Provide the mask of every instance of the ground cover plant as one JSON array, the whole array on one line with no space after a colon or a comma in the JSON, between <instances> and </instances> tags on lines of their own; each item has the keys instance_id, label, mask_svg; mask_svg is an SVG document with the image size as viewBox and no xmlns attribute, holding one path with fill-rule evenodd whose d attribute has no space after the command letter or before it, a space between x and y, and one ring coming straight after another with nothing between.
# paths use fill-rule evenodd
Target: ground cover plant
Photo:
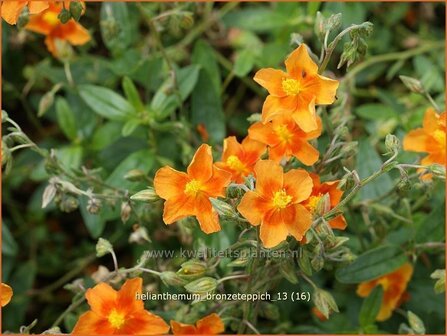
<instances>
[{"instance_id":1,"label":"ground cover plant","mask_svg":"<svg viewBox=\"0 0 447 336\"><path fill-rule=\"evenodd\" d=\"M445 4L440 2L408 3L324 3L148 2L6 1L1 4L2 28L2 277L1 282L2 332L97 334L350 334L445 333L445 166L446 154L445 89Z\"/></svg>"}]
</instances>

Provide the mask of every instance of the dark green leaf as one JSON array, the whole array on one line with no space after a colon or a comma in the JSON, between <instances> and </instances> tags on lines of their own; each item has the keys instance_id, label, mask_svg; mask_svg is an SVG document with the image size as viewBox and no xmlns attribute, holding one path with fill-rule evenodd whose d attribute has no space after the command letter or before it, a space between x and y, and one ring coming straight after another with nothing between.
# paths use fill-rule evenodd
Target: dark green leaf
<instances>
[{"instance_id":1,"label":"dark green leaf","mask_svg":"<svg viewBox=\"0 0 447 336\"><path fill-rule=\"evenodd\" d=\"M366 104L362 105L355 109L355 113L364 119L371 120L381 120L393 118L398 118L395 112L392 108L382 104L372 103L370 104Z\"/></svg>"},{"instance_id":2,"label":"dark green leaf","mask_svg":"<svg viewBox=\"0 0 447 336\"><path fill-rule=\"evenodd\" d=\"M106 222L100 213L96 214L92 214L87 211L88 198L83 196L79 197L79 205L82 217L85 225L92 238L98 238L102 233L105 227Z\"/></svg>"},{"instance_id":3,"label":"dark green leaf","mask_svg":"<svg viewBox=\"0 0 447 336\"><path fill-rule=\"evenodd\" d=\"M101 35L104 43L113 53L120 53L126 50L132 41L131 24L127 7L127 4L123 2L104 2L101 6L100 19Z\"/></svg>"},{"instance_id":4,"label":"dark green leaf","mask_svg":"<svg viewBox=\"0 0 447 336\"><path fill-rule=\"evenodd\" d=\"M403 252L399 247L390 245L386 246L382 246L366 252L360 256L347 266L337 270L336 275L337 280L342 283L358 283L374 279L386 274L390 273L395 270L406 262L407 258Z\"/></svg>"},{"instance_id":5,"label":"dark green leaf","mask_svg":"<svg viewBox=\"0 0 447 336\"><path fill-rule=\"evenodd\" d=\"M244 49L236 55L236 57L234 65L234 73L239 77L243 77L247 75L253 68L255 60L255 56L253 52L249 49Z\"/></svg>"},{"instance_id":6,"label":"dark green leaf","mask_svg":"<svg viewBox=\"0 0 447 336\"><path fill-rule=\"evenodd\" d=\"M143 102L142 102L139 94L138 91L133 82L130 78L126 76L126 77L123 78L122 86L127 99L137 112L140 112L144 110L144 106Z\"/></svg>"},{"instance_id":7,"label":"dark green leaf","mask_svg":"<svg viewBox=\"0 0 447 336\"><path fill-rule=\"evenodd\" d=\"M77 128L76 119L66 100L60 97L56 101L56 110L57 114L58 122L62 130L67 137L69 139L73 141L77 138Z\"/></svg>"},{"instance_id":8,"label":"dark green leaf","mask_svg":"<svg viewBox=\"0 0 447 336\"><path fill-rule=\"evenodd\" d=\"M382 303L383 295L383 289L381 285L377 285L369 295L364 301L361 307L359 318L360 325L363 327L366 327L373 324L379 312Z\"/></svg>"},{"instance_id":9,"label":"dark green leaf","mask_svg":"<svg viewBox=\"0 0 447 336\"><path fill-rule=\"evenodd\" d=\"M4 255L13 256L17 254L18 247L16 242L13 237L5 221L3 221L2 226L2 255Z\"/></svg>"},{"instance_id":10,"label":"dark green leaf","mask_svg":"<svg viewBox=\"0 0 447 336\"><path fill-rule=\"evenodd\" d=\"M206 71L209 75L215 89L220 93L221 87L221 80L219 68L216 58L214 49L204 40L198 40L194 46L192 54L192 58L194 63L200 65L202 69Z\"/></svg>"}]
</instances>

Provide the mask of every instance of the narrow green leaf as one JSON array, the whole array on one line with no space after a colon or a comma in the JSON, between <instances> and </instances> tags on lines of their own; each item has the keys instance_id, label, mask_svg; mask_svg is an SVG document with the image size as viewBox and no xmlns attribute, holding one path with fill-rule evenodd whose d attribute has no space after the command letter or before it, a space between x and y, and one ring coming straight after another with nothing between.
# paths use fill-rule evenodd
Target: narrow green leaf
<instances>
[{"instance_id":1,"label":"narrow green leaf","mask_svg":"<svg viewBox=\"0 0 447 336\"><path fill-rule=\"evenodd\" d=\"M373 324L379 312L382 303L383 295L383 289L381 285L377 285L369 295L364 301L361 307L359 317L359 322L362 327L366 327Z\"/></svg>"},{"instance_id":2,"label":"narrow green leaf","mask_svg":"<svg viewBox=\"0 0 447 336\"><path fill-rule=\"evenodd\" d=\"M135 130L141 123L139 119L129 119L124 125L122 129L122 136L126 137L127 136L131 135Z\"/></svg>"},{"instance_id":3,"label":"narrow green leaf","mask_svg":"<svg viewBox=\"0 0 447 336\"><path fill-rule=\"evenodd\" d=\"M398 247L389 245L390 246L382 246L366 252L360 256L347 266L339 269L336 272L336 277L339 282L350 284L358 283L371 280L392 272L398 268L406 262L407 258L402 250Z\"/></svg>"},{"instance_id":4,"label":"narrow green leaf","mask_svg":"<svg viewBox=\"0 0 447 336\"><path fill-rule=\"evenodd\" d=\"M140 112L144 110L144 105L141 99L137 89L133 82L130 78L126 76L126 77L123 78L122 85L125 95L127 99L137 112Z\"/></svg>"},{"instance_id":5,"label":"narrow green leaf","mask_svg":"<svg viewBox=\"0 0 447 336\"><path fill-rule=\"evenodd\" d=\"M77 138L77 126L76 119L66 100L60 97L56 101L56 109L57 117L59 125L64 133L67 137L69 139L73 141Z\"/></svg>"}]
</instances>

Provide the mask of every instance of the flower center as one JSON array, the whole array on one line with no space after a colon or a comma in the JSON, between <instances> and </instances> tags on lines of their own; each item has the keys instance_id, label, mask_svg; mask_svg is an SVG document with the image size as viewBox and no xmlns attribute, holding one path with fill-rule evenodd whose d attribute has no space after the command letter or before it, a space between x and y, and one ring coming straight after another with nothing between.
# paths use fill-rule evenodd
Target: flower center
<instances>
[{"instance_id":1,"label":"flower center","mask_svg":"<svg viewBox=\"0 0 447 336\"><path fill-rule=\"evenodd\" d=\"M245 166L237 156L233 155L230 155L226 161L226 165L227 163L228 167L234 170L242 172L244 171L246 167Z\"/></svg>"},{"instance_id":2,"label":"flower center","mask_svg":"<svg viewBox=\"0 0 447 336\"><path fill-rule=\"evenodd\" d=\"M287 78L282 80L282 88L285 93L290 96L299 94L302 90L302 88L300 83L298 80L289 78Z\"/></svg>"},{"instance_id":3,"label":"flower center","mask_svg":"<svg viewBox=\"0 0 447 336\"><path fill-rule=\"evenodd\" d=\"M202 184L198 181L194 179L192 180L186 184L184 191L186 194L194 196L195 195L199 192L202 186Z\"/></svg>"},{"instance_id":4,"label":"flower center","mask_svg":"<svg viewBox=\"0 0 447 336\"><path fill-rule=\"evenodd\" d=\"M114 308L110 314L109 313L108 320L109 322L113 328L117 329L121 329L125 322L125 317L123 313L118 313Z\"/></svg>"},{"instance_id":5,"label":"flower center","mask_svg":"<svg viewBox=\"0 0 447 336\"><path fill-rule=\"evenodd\" d=\"M439 129L435 131L434 130L433 137L440 145L445 146L446 142L446 135L445 131Z\"/></svg>"},{"instance_id":6,"label":"flower center","mask_svg":"<svg viewBox=\"0 0 447 336\"><path fill-rule=\"evenodd\" d=\"M309 197L307 205L307 207L310 211L311 213L315 213L317 207L319 203L322 196L321 194L316 195L318 196L313 196Z\"/></svg>"},{"instance_id":7,"label":"flower center","mask_svg":"<svg viewBox=\"0 0 447 336\"><path fill-rule=\"evenodd\" d=\"M48 11L43 14L42 18L45 22L51 26L55 26L59 24L58 14L54 12L50 11Z\"/></svg>"},{"instance_id":8,"label":"flower center","mask_svg":"<svg viewBox=\"0 0 447 336\"><path fill-rule=\"evenodd\" d=\"M293 136L292 132L288 129L286 125L279 125L274 128L274 131L279 138L280 138L281 142L283 142L287 143L291 141Z\"/></svg>"},{"instance_id":9,"label":"flower center","mask_svg":"<svg viewBox=\"0 0 447 336\"><path fill-rule=\"evenodd\" d=\"M274 206L279 209L283 209L289 205L289 204L292 200L292 196L288 195L285 191L286 190L280 190L282 191L275 192L274 196L273 201Z\"/></svg>"}]
</instances>

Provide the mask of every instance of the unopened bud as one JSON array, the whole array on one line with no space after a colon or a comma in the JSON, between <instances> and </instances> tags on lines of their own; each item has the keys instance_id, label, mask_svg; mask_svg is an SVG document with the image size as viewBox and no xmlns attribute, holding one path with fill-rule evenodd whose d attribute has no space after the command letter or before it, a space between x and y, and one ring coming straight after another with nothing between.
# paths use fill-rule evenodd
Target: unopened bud
<instances>
[{"instance_id":1,"label":"unopened bud","mask_svg":"<svg viewBox=\"0 0 447 336\"><path fill-rule=\"evenodd\" d=\"M334 299L330 293L324 290L320 289L316 289L314 294L313 296L313 300L316 307L326 318L329 318L329 316L332 311L335 312L339 312L338 307Z\"/></svg>"},{"instance_id":2,"label":"unopened bud","mask_svg":"<svg viewBox=\"0 0 447 336\"><path fill-rule=\"evenodd\" d=\"M184 286L187 284L187 281L183 279L174 272L170 271L165 271L167 272L163 272L160 274L160 278L165 285L177 287Z\"/></svg>"},{"instance_id":3,"label":"unopened bud","mask_svg":"<svg viewBox=\"0 0 447 336\"><path fill-rule=\"evenodd\" d=\"M146 175L145 172L139 169L133 169L129 171L124 175L124 177L125 179L132 182L136 182L139 181L144 180Z\"/></svg>"},{"instance_id":4,"label":"unopened bud","mask_svg":"<svg viewBox=\"0 0 447 336\"><path fill-rule=\"evenodd\" d=\"M53 185L55 184L50 183L45 189L42 196L42 208L46 208L51 201L52 201L56 194L56 187Z\"/></svg>"},{"instance_id":5,"label":"unopened bud","mask_svg":"<svg viewBox=\"0 0 447 336\"><path fill-rule=\"evenodd\" d=\"M233 207L227 203L223 201L214 198L210 198L210 200L214 208L220 216L227 217L235 217L236 213Z\"/></svg>"},{"instance_id":6,"label":"unopened bud","mask_svg":"<svg viewBox=\"0 0 447 336\"><path fill-rule=\"evenodd\" d=\"M184 29L190 29L194 24L194 18L192 14L193 13L188 12L183 15L180 22L180 27Z\"/></svg>"},{"instance_id":7,"label":"unopened bud","mask_svg":"<svg viewBox=\"0 0 447 336\"><path fill-rule=\"evenodd\" d=\"M101 200L94 198L89 198L88 203L87 201L87 206L86 208L88 212L92 214L96 214L100 211L102 203L101 204Z\"/></svg>"},{"instance_id":8,"label":"unopened bud","mask_svg":"<svg viewBox=\"0 0 447 336\"><path fill-rule=\"evenodd\" d=\"M5 142L2 140L1 150L2 162L2 167L6 165L10 160L11 158L11 154L10 150Z\"/></svg>"},{"instance_id":9,"label":"unopened bud","mask_svg":"<svg viewBox=\"0 0 447 336\"><path fill-rule=\"evenodd\" d=\"M421 94L425 93L425 90L421 81L417 79L410 77L401 75L399 77L405 86L412 92Z\"/></svg>"},{"instance_id":10,"label":"unopened bud","mask_svg":"<svg viewBox=\"0 0 447 336\"><path fill-rule=\"evenodd\" d=\"M156 193L154 189L150 187L146 189L138 192L130 197L131 200L135 201L152 202L156 201L160 199L158 195Z\"/></svg>"},{"instance_id":11,"label":"unopened bud","mask_svg":"<svg viewBox=\"0 0 447 336\"><path fill-rule=\"evenodd\" d=\"M301 247L299 254L298 263L300 268L306 275L310 276L312 273L312 269L309 256L309 252L306 249L302 248Z\"/></svg>"},{"instance_id":12,"label":"unopened bud","mask_svg":"<svg viewBox=\"0 0 447 336\"><path fill-rule=\"evenodd\" d=\"M193 280L198 278L204 275L206 271L206 264L202 262L195 260L191 260L186 262L181 265L181 268L177 273L180 277L186 280Z\"/></svg>"},{"instance_id":13,"label":"unopened bud","mask_svg":"<svg viewBox=\"0 0 447 336\"><path fill-rule=\"evenodd\" d=\"M57 325L56 327L52 327L49 329L45 330L42 334L51 334L58 335L62 334L61 330Z\"/></svg>"},{"instance_id":14,"label":"unopened bud","mask_svg":"<svg viewBox=\"0 0 447 336\"><path fill-rule=\"evenodd\" d=\"M121 204L121 219L123 223L125 223L129 220L132 210L132 209L129 203L126 201Z\"/></svg>"},{"instance_id":15,"label":"unopened bud","mask_svg":"<svg viewBox=\"0 0 447 336\"><path fill-rule=\"evenodd\" d=\"M73 57L74 52L72 47L67 41L55 38L55 44L56 52L58 59L59 59L63 61L67 61Z\"/></svg>"},{"instance_id":16,"label":"unopened bud","mask_svg":"<svg viewBox=\"0 0 447 336\"><path fill-rule=\"evenodd\" d=\"M331 246L331 250L334 250L341 246L349 240L349 237L345 237L339 236L340 237L335 237L334 243L332 247Z\"/></svg>"},{"instance_id":17,"label":"unopened bud","mask_svg":"<svg viewBox=\"0 0 447 336\"><path fill-rule=\"evenodd\" d=\"M209 277L203 277L188 284L183 287L188 291L188 292L196 294L206 294L206 293L214 291L216 288L218 283L216 279Z\"/></svg>"},{"instance_id":18,"label":"unopened bud","mask_svg":"<svg viewBox=\"0 0 447 336\"><path fill-rule=\"evenodd\" d=\"M29 21L29 11L28 6L25 6L21 12L17 20L17 28L20 29L24 28L28 23Z\"/></svg>"},{"instance_id":19,"label":"unopened bud","mask_svg":"<svg viewBox=\"0 0 447 336\"><path fill-rule=\"evenodd\" d=\"M70 12L66 8L62 8L62 9L58 15L58 18L62 24L66 24L71 18L72 16Z\"/></svg>"},{"instance_id":20,"label":"unopened bud","mask_svg":"<svg viewBox=\"0 0 447 336\"><path fill-rule=\"evenodd\" d=\"M251 259L250 257L251 253L251 249L245 249L240 251L240 254L238 258L234 260L227 264L227 267L243 267L247 265L250 261Z\"/></svg>"},{"instance_id":21,"label":"unopened bud","mask_svg":"<svg viewBox=\"0 0 447 336\"><path fill-rule=\"evenodd\" d=\"M260 304L260 315L265 318L269 320L273 320L274 321L279 319L280 318L280 314L278 306L275 305L265 301L261 301Z\"/></svg>"},{"instance_id":22,"label":"unopened bud","mask_svg":"<svg viewBox=\"0 0 447 336\"><path fill-rule=\"evenodd\" d=\"M54 102L54 94L52 91L48 91L50 92L45 93L40 100L38 108L38 117L40 117L44 115L53 104Z\"/></svg>"},{"instance_id":23,"label":"unopened bud","mask_svg":"<svg viewBox=\"0 0 447 336\"><path fill-rule=\"evenodd\" d=\"M260 122L262 120L261 115L260 113L254 113L250 115L247 119L248 122L252 124L258 122Z\"/></svg>"},{"instance_id":24,"label":"unopened bud","mask_svg":"<svg viewBox=\"0 0 447 336\"><path fill-rule=\"evenodd\" d=\"M436 284L435 282L434 289L435 293L439 294L445 292L445 279L446 273L445 269L439 269L435 271L429 276L433 279L437 279Z\"/></svg>"},{"instance_id":25,"label":"unopened bud","mask_svg":"<svg viewBox=\"0 0 447 336\"><path fill-rule=\"evenodd\" d=\"M9 118L8 114L5 110L1 110L1 113L2 123L5 123Z\"/></svg>"},{"instance_id":26,"label":"unopened bud","mask_svg":"<svg viewBox=\"0 0 447 336\"><path fill-rule=\"evenodd\" d=\"M82 3L79 1L71 1L70 4L69 8L71 16L75 19L73 20L79 21L84 9Z\"/></svg>"},{"instance_id":27,"label":"unopened bud","mask_svg":"<svg viewBox=\"0 0 447 336\"><path fill-rule=\"evenodd\" d=\"M97 257L101 257L109 253L113 252L113 247L111 243L107 240L103 238L99 238L97 243L96 246L96 253Z\"/></svg>"},{"instance_id":28,"label":"unopened bud","mask_svg":"<svg viewBox=\"0 0 447 336\"><path fill-rule=\"evenodd\" d=\"M59 205L60 210L63 212L69 213L74 211L78 208L79 204L79 202L77 198L71 195L64 194L66 195L63 195Z\"/></svg>"},{"instance_id":29,"label":"unopened bud","mask_svg":"<svg viewBox=\"0 0 447 336\"><path fill-rule=\"evenodd\" d=\"M298 278L294 267L291 260L289 259L284 260L286 261L281 262L279 269L281 274L291 283L293 284L297 284L298 282Z\"/></svg>"},{"instance_id":30,"label":"unopened bud","mask_svg":"<svg viewBox=\"0 0 447 336\"><path fill-rule=\"evenodd\" d=\"M407 312L408 321L415 334L425 334L425 327L423 322L417 315L410 311Z\"/></svg>"},{"instance_id":31,"label":"unopened bud","mask_svg":"<svg viewBox=\"0 0 447 336\"><path fill-rule=\"evenodd\" d=\"M151 242L151 240L149 236L146 228L138 225L134 225L134 231L130 234L129 239L129 243L133 243L142 244L149 242Z\"/></svg>"},{"instance_id":32,"label":"unopened bud","mask_svg":"<svg viewBox=\"0 0 447 336\"><path fill-rule=\"evenodd\" d=\"M398 138L395 135L391 134L387 134L385 140L385 146L387 150L391 153L393 153L399 151L400 147L400 142Z\"/></svg>"},{"instance_id":33,"label":"unopened bud","mask_svg":"<svg viewBox=\"0 0 447 336\"><path fill-rule=\"evenodd\" d=\"M324 266L324 259L322 255L321 254L318 254L314 255L311 261L312 268L317 272L321 270Z\"/></svg>"},{"instance_id":34,"label":"unopened bud","mask_svg":"<svg viewBox=\"0 0 447 336\"><path fill-rule=\"evenodd\" d=\"M445 180L446 176L446 167L442 165L438 164L434 164L429 166L429 171L436 177Z\"/></svg>"}]
</instances>

